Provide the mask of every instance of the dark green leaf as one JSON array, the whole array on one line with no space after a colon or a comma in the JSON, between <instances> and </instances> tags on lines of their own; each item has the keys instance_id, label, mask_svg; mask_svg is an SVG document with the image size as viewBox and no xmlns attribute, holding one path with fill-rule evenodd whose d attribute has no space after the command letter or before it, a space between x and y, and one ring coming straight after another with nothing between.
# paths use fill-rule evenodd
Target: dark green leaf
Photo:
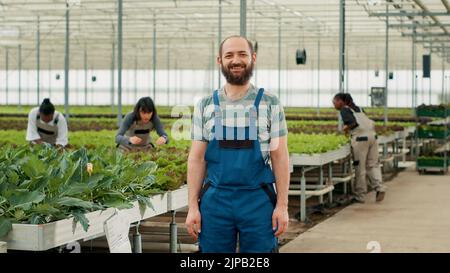
<instances>
[{"instance_id":1,"label":"dark green leaf","mask_svg":"<svg viewBox=\"0 0 450 273\"><path fill-rule=\"evenodd\" d=\"M129 202L121 198L117 197L110 197L104 199L103 204L107 207L111 207L121 209L126 209L131 208L133 207L132 203Z\"/></svg>"},{"instance_id":2,"label":"dark green leaf","mask_svg":"<svg viewBox=\"0 0 450 273\"><path fill-rule=\"evenodd\" d=\"M33 178L40 175L41 174L46 170L45 164L40 160L39 160L37 156L33 154L30 154L27 159L21 167L24 172L29 178Z\"/></svg>"},{"instance_id":3,"label":"dark green leaf","mask_svg":"<svg viewBox=\"0 0 450 273\"><path fill-rule=\"evenodd\" d=\"M45 195L44 194L37 191L33 191L31 192L23 190L17 191L12 193L10 197L9 196L9 201L10 205L14 208L20 208L29 209L33 203L38 203L42 201L45 197Z\"/></svg>"},{"instance_id":4,"label":"dark green leaf","mask_svg":"<svg viewBox=\"0 0 450 273\"><path fill-rule=\"evenodd\" d=\"M7 173L8 181L13 184L16 185L20 184L19 183L19 179L20 179L19 175L14 171L10 170Z\"/></svg>"},{"instance_id":5,"label":"dark green leaf","mask_svg":"<svg viewBox=\"0 0 450 273\"><path fill-rule=\"evenodd\" d=\"M73 218L74 216L74 221L75 223L79 222L82 226L84 231L87 232L88 229L90 225L89 226L89 221L83 213L77 212L72 212Z\"/></svg>"},{"instance_id":6,"label":"dark green leaf","mask_svg":"<svg viewBox=\"0 0 450 273\"><path fill-rule=\"evenodd\" d=\"M8 218L4 217L0 217L0 238L4 237L9 233L12 228L12 224L10 220Z\"/></svg>"},{"instance_id":7,"label":"dark green leaf","mask_svg":"<svg viewBox=\"0 0 450 273\"><path fill-rule=\"evenodd\" d=\"M75 184L70 184L66 186L66 188L62 193L62 195L72 196L80 194L85 192L89 192L90 189L88 185L83 183L73 183Z\"/></svg>"},{"instance_id":8,"label":"dark green leaf","mask_svg":"<svg viewBox=\"0 0 450 273\"><path fill-rule=\"evenodd\" d=\"M71 207L78 207L82 208L89 209L93 208L93 203L76 198L70 197L61 197L63 198L59 198L55 203L62 206Z\"/></svg>"},{"instance_id":9,"label":"dark green leaf","mask_svg":"<svg viewBox=\"0 0 450 273\"><path fill-rule=\"evenodd\" d=\"M41 216L37 214L33 214L30 218L30 224L41 224L45 223L45 222L42 216Z\"/></svg>"},{"instance_id":10,"label":"dark green leaf","mask_svg":"<svg viewBox=\"0 0 450 273\"><path fill-rule=\"evenodd\" d=\"M88 187L92 189L96 188L100 180L101 181L104 177L104 175L102 174L95 174L91 176L90 176L87 181Z\"/></svg>"},{"instance_id":11,"label":"dark green leaf","mask_svg":"<svg viewBox=\"0 0 450 273\"><path fill-rule=\"evenodd\" d=\"M60 211L49 204L38 204L34 209L33 207L33 211L37 213L45 215L49 215L58 214Z\"/></svg>"},{"instance_id":12,"label":"dark green leaf","mask_svg":"<svg viewBox=\"0 0 450 273\"><path fill-rule=\"evenodd\" d=\"M140 205L141 203L145 205L145 206L150 208L154 210L154 208L150 200L151 199L143 196L137 196L137 199L139 202Z\"/></svg>"}]
</instances>

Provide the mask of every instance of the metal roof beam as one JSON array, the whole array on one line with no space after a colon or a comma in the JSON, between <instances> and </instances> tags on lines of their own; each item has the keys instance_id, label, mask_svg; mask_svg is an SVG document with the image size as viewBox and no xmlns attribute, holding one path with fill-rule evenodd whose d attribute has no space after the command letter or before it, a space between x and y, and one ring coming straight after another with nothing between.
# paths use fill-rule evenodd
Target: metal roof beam
<instances>
[{"instance_id":1,"label":"metal roof beam","mask_svg":"<svg viewBox=\"0 0 450 273\"><path fill-rule=\"evenodd\" d=\"M450 16L450 12L391 12L387 13L383 12L376 12L374 13L369 13L369 17L390 17L394 16L398 17L402 16L409 17L417 17L436 16Z\"/></svg>"}]
</instances>

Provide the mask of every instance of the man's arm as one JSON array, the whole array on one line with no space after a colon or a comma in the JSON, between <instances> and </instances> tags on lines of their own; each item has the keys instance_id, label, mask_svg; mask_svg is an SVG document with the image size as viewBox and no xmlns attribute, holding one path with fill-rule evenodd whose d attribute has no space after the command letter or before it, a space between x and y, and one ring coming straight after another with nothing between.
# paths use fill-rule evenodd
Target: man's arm
<instances>
[{"instance_id":1,"label":"man's arm","mask_svg":"<svg viewBox=\"0 0 450 273\"><path fill-rule=\"evenodd\" d=\"M276 139L271 139L271 148L272 148L276 145L277 147L273 150L271 149L270 155L271 159L272 166L275 176L276 180L277 196L277 205L287 207L288 201L288 193L290 176L289 169L289 157L287 145L287 137L283 136Z\"/></svg>"},{"instance_id":2,"label":"man's arm","mask_svg":"<svg viewBox=\"0 0 450 273\"><path fill-rule=\"evenodd\" d=\"M207 142L193 140L190 152L188 158L188 166L187 179L189 191L189 198L188 202L189 208L198 208L198 203L199 193L205 176L206 168L206 162L204 158L205 152L206 152Z\"/></svg>"},{"instance_id":3,"label":"man's arm","mask_svg":"<svg viewBox=\"0 0 450 273\"><path fill-rule=\"evenodd\" d=\"M189 234L190 234L196 239L198 238L198 234L201 230L201 217L198 204L199 195L203 182L205 176L206 168L206 162L204 158L207 146L207 142L203 141L193 140L192 143L191 148L188 159L188 170L187 174L188 194L188 204L189 208L188 213L186 220L186 226Z\"/></svg>"},{"instance_id":4,"label":"man's arm","mask_svg":"<svg viewBox=\"0 0 450 273\"><path fill-rule=\"evenodd\" d=\"M273 228L279 228L275 234L277 236L281 235L282 233L286 231L289 219L288 214L288 195L290 179L289 166L289 155L287 145L287 136L283 136L271 140L270 147L271 145L270 153L271 161L276 180L277 202L272 219L273 221Z\"/></svg>"}]
</instances>

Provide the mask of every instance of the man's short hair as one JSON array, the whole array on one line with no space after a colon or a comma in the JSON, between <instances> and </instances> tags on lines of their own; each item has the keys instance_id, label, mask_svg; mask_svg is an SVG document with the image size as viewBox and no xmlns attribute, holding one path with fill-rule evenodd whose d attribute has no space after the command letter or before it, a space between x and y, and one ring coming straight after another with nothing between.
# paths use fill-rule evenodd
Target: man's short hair
<instances>
[{"instance_id":1,"label":"man's short hair","mask_svg":"<svg viewBox=\"0 0 450 273\"><path fill-rule=\"evenodd\" d=\"M228 40L232 38L241 38L246 40L248 44L250 50L251 56L254 52L254 47L251 41L250 41L245 37L238 35L233 35L226 38L222 41L220 45L219 50L220 57L222 57L223 44Z\"/></svg>"}]
</instances>

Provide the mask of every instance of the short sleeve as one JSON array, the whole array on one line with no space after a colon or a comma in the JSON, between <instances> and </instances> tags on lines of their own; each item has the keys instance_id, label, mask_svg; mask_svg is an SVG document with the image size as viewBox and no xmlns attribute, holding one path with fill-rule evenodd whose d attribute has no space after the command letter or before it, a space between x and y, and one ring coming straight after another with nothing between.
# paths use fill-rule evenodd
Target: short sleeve
<instances>
[{"instance_id":1,"label":"short sleeve","mask_svg":"<svg viewBox=\"0 0 450 273\"><path fill-rule=\"evenodd\" d=\"M192 121L191 134L191 138L192 140L203 141L208 141L207 137L204 132L204 120L203 116L204 106L204 100L200 100L195 106L194 109Z\"/></svg>"},{"instance_id":2,"label":"short sleeve","mask_svg":"<svg viewBox=\"0 0 450 273\"><path fill-rule=\"evenodd\" d=\"M270 122L271 126L270 127L270 138L278 138L284 136L286 136L288 132L287 129L286 120L283 106L281 104L278 98L275 97L271 98L272 102L270 105L270 117L271 115Z\"/></svg>"},{"instance_id":3,"label":"short sleeve","mask_svg":"<svg viewBox=\"0 0 450 273\"><path fill-rule=\"evenodd\" d=\"M348 108L343 108L340 112L344 125L350 125L357 124L357 123L352 111Z\"/></svg>"}]
</instances>

